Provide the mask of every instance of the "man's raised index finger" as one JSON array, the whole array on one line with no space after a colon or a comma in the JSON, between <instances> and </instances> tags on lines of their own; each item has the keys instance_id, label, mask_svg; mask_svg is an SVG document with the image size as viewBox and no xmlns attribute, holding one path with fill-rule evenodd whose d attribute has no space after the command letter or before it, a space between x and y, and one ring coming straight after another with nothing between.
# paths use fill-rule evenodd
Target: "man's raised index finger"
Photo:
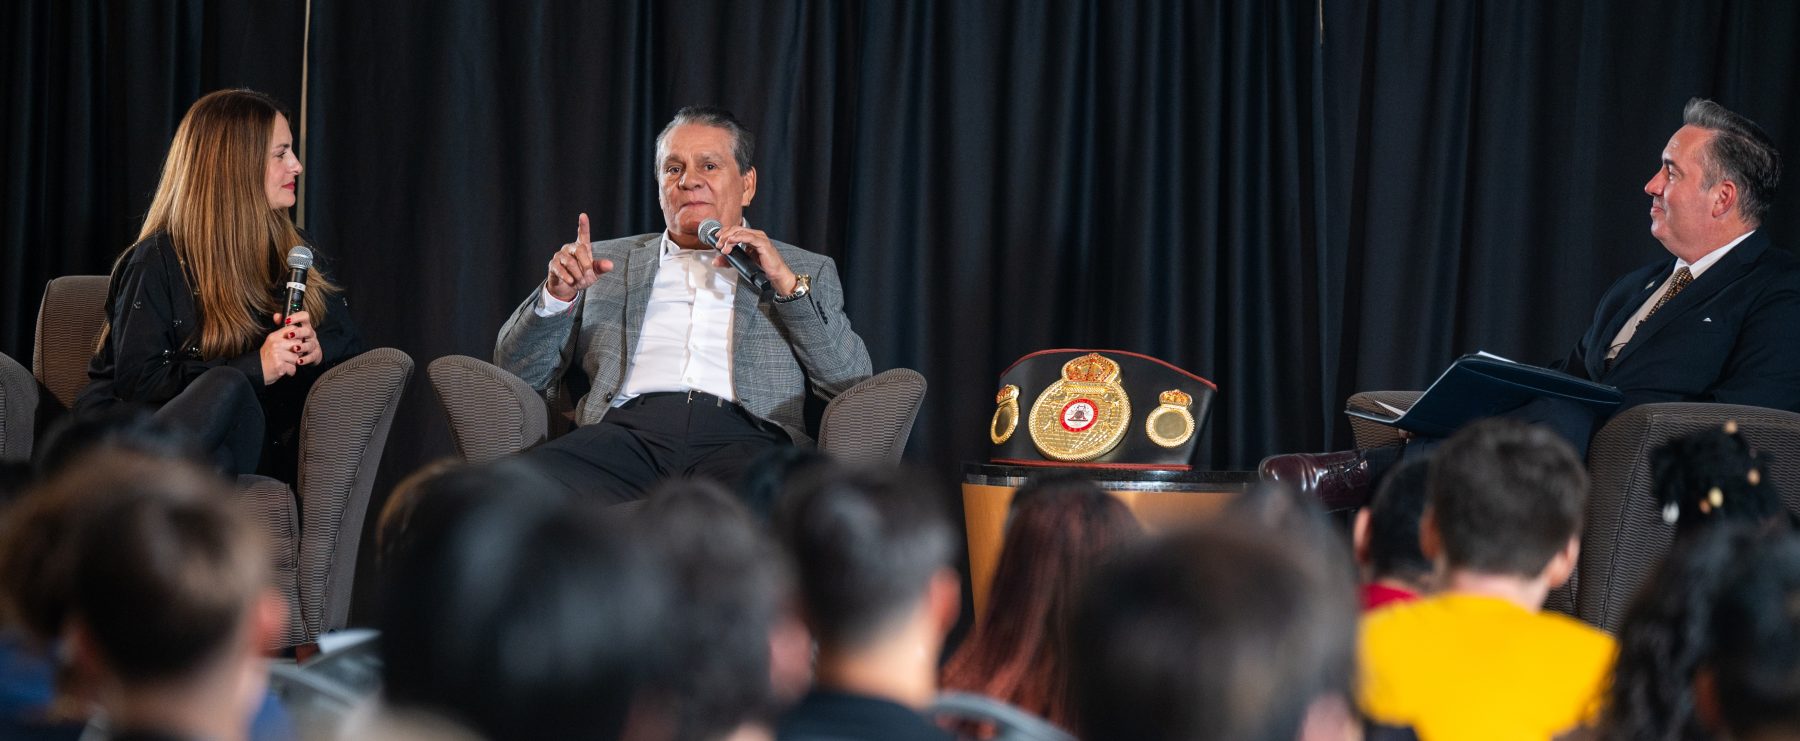
<instances>
[{"instance_id":1,"label":"man's raised index finger","mask_svg":"<svg viewBox=\"0 0 1800 741\"><path fill-rule=\"evenodd\" d=\"M578 218L578 229L576 242L585 248L589 244L589 224L587 214L581 213Z\"/></svg>"}]
</instances>

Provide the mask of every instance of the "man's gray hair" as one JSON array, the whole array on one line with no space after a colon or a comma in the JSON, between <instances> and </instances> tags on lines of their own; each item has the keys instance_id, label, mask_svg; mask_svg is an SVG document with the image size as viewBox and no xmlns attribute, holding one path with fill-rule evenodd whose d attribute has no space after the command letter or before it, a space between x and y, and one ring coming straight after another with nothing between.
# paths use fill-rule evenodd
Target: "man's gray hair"
<instances>
[{"instance_id":1,"label":"man's gray hair","mask_svg":"<svg viewBox=\"0 0 1800 741\"><path fill-rule=\"evenodd\" d=\"M675 128L688 124L700 124L724 129L731 134L733 141L733 156L742 174L751 170L754 151L754 137L729 110L711 106L687 106L679 110L656 138L657 161L654 168L659 172L667 138Z\"/></svg>"},{"instance_id":2,"label":"man's gray hair","mask_svg":"<svg viewBox=\"0 0 1800 741\"><path fill-rule=\"evenodd\" d=\"M1703 185L1709 189L1723 179L1729 179L1738 185L1738 207L1745 221L1758 226L1768 209L1781 175L1781 157L1772 139L1752 121L1708 99L1692 98L1684 107L1684 123L1712 131L1714 136L1709 146L1702 149L1701 156L1705 171Z\"/></svg>"}]
</instances>

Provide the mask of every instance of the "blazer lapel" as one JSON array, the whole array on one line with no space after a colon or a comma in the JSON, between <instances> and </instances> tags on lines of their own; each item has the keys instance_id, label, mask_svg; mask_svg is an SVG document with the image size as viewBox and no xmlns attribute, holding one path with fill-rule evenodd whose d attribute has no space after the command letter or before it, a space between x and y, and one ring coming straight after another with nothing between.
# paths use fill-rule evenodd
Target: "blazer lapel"
<instances>
[{"instance_id":1,"label":"blazer lapel","mask_svg":"<svg viewBox=\"0 0 1800 741\"><path fill-rule=\"evenodd\" d=\"M1631 353L1688 310L1704 304L1721 291L1748 273L1767 246L1766 241L1756 234L1747 239L1709 268L1678 295L1672 298L1641 325L1615 361L1615 365L1622 364Z\"/></svg>"},{"instance_id":2,"label":"blazer lapel","mask_svg":"<svg viewBox=\"0 0 1800 741\"><path fill-rule=\"evenodd\" d=\"M1586 354L1588 378L1599 379L1607 372L1606 356L1614 339L1626 323L1661 284L1663 280L1658 276L1666 276L1670 264L1662 263L1651 269L1639 269L1643 273L1642 280L1647 284L1627 296L1616 309L1598 337L1594 351Z\"/></svg>"},{"instance_id":3,"label":"blazer lapel","mask_svg":"<svg viewBox=\"0 0 1800 741\"><path fill-rule=\"evenodd\" d=\"M654 280L660 261L661 234L658 233L631 250L628 256L625 275L626 285L624 333L624 345L621 349L623 356L628 359L635 351L639 334L647 308L647 303L654 286Z\"/></svg>"}]
</instances>

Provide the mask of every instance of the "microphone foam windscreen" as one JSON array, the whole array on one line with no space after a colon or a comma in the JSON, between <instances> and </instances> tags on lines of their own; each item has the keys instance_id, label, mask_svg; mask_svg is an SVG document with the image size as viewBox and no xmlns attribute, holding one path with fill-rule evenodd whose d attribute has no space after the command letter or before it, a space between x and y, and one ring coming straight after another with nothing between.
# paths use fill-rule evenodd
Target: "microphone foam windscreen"
<instances>
[{"instance_id":1,"label":"microphone foam windscreen","mask_svg":"<svg viewBox=\"0 0 1800 741\"><path fill-rule=\"evenodd\" d=\"M722 223L715 219L707 219L699 225L698 233L702 243L710 247L717 248L718 234L722 229Z\"/></svg>"},{"instance_id":2,"label":"microphone foam windscreen","mask_svg":"<svg viewBox=\"0 0 1800 741\"><path fill-rule=\"evenodd\" d=\"M287 255L287 265L292 269L310 269L314 261L313 252L306 245L295 245Z\"/></svg>"}]
</instances>

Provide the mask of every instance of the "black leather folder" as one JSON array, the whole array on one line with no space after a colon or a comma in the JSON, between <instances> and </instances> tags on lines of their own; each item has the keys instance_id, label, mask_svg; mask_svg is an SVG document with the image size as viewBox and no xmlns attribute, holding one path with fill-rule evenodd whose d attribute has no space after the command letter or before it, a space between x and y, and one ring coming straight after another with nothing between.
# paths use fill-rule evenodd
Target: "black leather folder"
<instances>
[{"instance_id":1,"label":"black leather folder","mask_svg":"<svg viewBox=\"0 0 1800 741\"><path fill-rule=\"evenodd\" d=\"M1514 409L1538 398L1559 397L1591 408L1600 416L1607 415L1621 403L1622 395L1618 388L1585 380L1555 370L1523 364L1483 352L1460 357L1433 382L1411 408L1379 411L1348 409L1347 414L1427 436L1446 437L1467 423Z\"/></svg>"}]
</instances>

